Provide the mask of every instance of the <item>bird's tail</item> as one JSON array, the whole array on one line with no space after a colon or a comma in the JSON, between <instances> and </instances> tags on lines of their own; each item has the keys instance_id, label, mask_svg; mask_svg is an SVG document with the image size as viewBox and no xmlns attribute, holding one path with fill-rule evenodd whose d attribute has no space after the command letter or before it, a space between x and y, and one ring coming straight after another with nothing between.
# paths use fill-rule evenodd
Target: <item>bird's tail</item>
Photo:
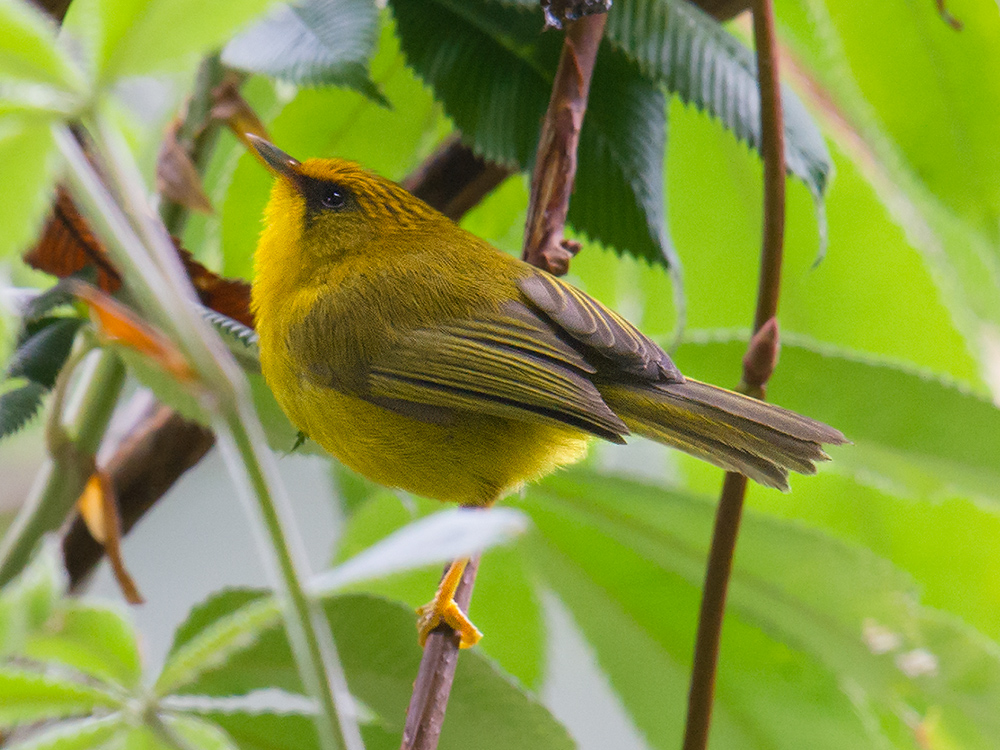
<instances>
[{"instance_id":1,"label":"bird's tail","mask_svg":"<svg viewBox=\"0 0 1000 750\"><path fill-rule=\"evenodd\" d=\"M740 394L689 379L682 383L658 386L621 384L601 384L599 389L608 406L624 421L631 431L688 453L727 470L738 472L764 485L788 491L788 470L806 474L816 473L814 461L830 460L821 444L841 444L847 442L842 433L822 423L787 410Z\"/></svg>"}]
</instances>

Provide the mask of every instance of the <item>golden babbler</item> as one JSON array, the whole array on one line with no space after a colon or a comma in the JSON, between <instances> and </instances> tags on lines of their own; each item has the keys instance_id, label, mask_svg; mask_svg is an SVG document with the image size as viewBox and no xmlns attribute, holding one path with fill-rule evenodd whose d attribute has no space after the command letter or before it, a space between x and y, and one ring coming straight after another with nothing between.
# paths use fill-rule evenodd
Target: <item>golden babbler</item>
<instances>
[{"instance_id":1,"label":"golden babbler","mask_svg":"<svg viewBox=\"0 0 1000 750\"><path fill-rule=\"evenodd\" d=\"M253 139L256 150L277 176L265 214L265 227L257 249L252 297L264 377L293 424L344 464L376 482L427 497L474 506L488 506L520 486L582 458L593 435L619 444L632 431L772 487L787 489L787 470L813 474L813 461L828 459L820 444L846 442L839 431L793 412L682 376L665 352L626 320L569 284L493 248L393 183L341 159L313 159L300 163L262 139ZM454 562L433 600L419 611L420 642L443 620L460 632L463 646L473 645L481 635L452 600L466 560Z\"/></svg>"}]
</instances>

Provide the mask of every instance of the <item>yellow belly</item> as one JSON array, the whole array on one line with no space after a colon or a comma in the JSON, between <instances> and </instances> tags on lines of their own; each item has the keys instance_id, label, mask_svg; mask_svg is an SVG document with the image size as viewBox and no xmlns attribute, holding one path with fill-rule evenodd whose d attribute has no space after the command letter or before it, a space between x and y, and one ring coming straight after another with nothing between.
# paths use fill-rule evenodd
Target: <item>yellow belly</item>
<instances>
[{"instance_id":1,"label":"yellow belly","mask_svg":"<svg viewBox=\"0 0 1000 750\"><path fill-rule=\"evenodd\" d=\"M377 483L444 501L481 505L494 502L529 481L542 477L560 466L576 462L584 456L590 439L585 433L570 427L514 420L460 410L448 425L425 423L328 388L319 387L271 370L264 358L264 374L284 410L294 424L345 465ZM272 377L280 381L284 387L273 388Z\"/></svg>"}]
</instances>

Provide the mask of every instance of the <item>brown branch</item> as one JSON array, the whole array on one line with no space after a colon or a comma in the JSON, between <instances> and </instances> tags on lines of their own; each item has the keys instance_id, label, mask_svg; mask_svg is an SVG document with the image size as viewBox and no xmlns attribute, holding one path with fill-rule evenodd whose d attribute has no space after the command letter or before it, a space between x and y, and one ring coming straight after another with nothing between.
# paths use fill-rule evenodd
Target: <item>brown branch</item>
<instances>
[{"instance_id":1,"label":"brown branch","mask_svg":"<svg viewBox=\"0 0 1000 750\"><path fill-rule=\"evenodd\" d=\"M459 636L449 625L441 624L428 636L407 712L400 750L434 750L437 746L456 669L459 651ZM467 564L455 596L455 601L463 611L468 611L474 583L480 560L478 555ZM450 565L445 565L446 573Z\"/></svg>"},{"instance_id":2,"label":"brown branch","mask_svg":"<svg viewBox=\"0 0 1000 750\"><path fill-rule=\"evenodd\" d=\"M515 171L510 168L487 160L477 155L456 135L446 141L421 165L402 181L401 185L413 194L436 208L451 219L457 221Z\"/></svg>"},{"instance_id":3,"label":"brown branch","mask_svg":"<svg viewBox=\"0 0 1000 750\"><path fill-rule=\"evenodd\" d=\"M576 154L580 130L585 112L590 80L606 19L603 13L567 22L563 48L547 113L542 125L526 225L524 260L553 273L565 273L573 251L562 238L576 167ZM428 637L408 709L400 750L433 750L437 747L458 659L459 639L450 626L442 625ZM465 571L456 599L463 610L468 610L478 559Z\"/></svg>"},{"instance_id":4,"label":"brown branch","mask_svg":"<svg viewBox=\"0 0 1000 750\"><path fill-rule=\"evenodd\" d=\"M579 245L564 240L563 233L577 166L577 147L587 104L591 78L607 15L602 13L566 23L566 34L547 112L542 125L531 189L522 259L557 276L566 273L571 259L579 249Z\"/></svg>"},{"instance_id":5,"label":"brown branch","mask_svg":"<svg viewBox=\"0 0 1000 750\"><path fill-rule=\"evenodd\" d=\"M785 212L785 164L777 44L772 0L754 0L753 22L761 102L762 153L764 161L764 218L760 275L754 326L755 333L744 361L741 390L758 398L764 398L766 384L774 368L778 344L776 316L779 299ZM715 520L697 632L683 750L705 750L708 742L722 625L729 582L748 480L740 474L726 473Z\"/></svg>"}]
</instances>

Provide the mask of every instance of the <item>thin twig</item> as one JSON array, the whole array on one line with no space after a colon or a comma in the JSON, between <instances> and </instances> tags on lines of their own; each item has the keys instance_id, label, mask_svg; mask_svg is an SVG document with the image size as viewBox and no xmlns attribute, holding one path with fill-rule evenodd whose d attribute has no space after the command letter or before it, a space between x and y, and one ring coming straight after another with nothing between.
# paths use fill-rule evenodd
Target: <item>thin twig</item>
<instances>
[{"instance_id":1,"label":"thin twig","mask_svg":"<svg viewBox=\"0 0 1000 750\"><path fill-rule=\"evenodd\" d=\"M422 659L407 711L401 746L402 750L432 750L437 747L444 720L445 711L453 682L459 651L459 636L448 624L442 624L429 634L424 649ZM480 560L478 555L467 564L455 596L455 601L463 611L468 611L474 583Z\"/></svg>"},{"instance_id":2,"label":"thin twig","mask_svg":"<svg viewBox=\"0 0 1000 750\"><path fill-rule=\"evenodd\" d=\"M764 161L764 219L759 287L753 337L744 364L741 390L758 398L764 398L766 385L775 364L778 341L776 315L779 299L785 212L785 165L777 47L772 0L755 0L753 20L761 103L762 152ZM707 747L724 610L747 484L746 477L727 472L718 506L707 568L696 641L683 750L703 750Z\"/></svg>"},{"instance_id":3,"label":"thin twig","mask_svg":"<svg viewBox=\"0 0 1000 750\"><path fill-rule=\"evenodd\" d=\"M563 48L553 87L548 111L542 125L526 225L524 259L536 266L554 273L565 273L574 251L562 237L576 169L576 152L587 101L590 80L606 19L603 13L567 22ZM408 709L401 750L433 750L437 747L458 659L459 639L448 625L442 625L427 640ZM466 569L455 600L467 611L478 564L478 559Z\"/></svg>"},{"instance_id":4,"label":"thin twig","mask_svg":"<svg viewBox=\"0 0 1000 750\"><path fill-rule=\"evenodd\" d=\"M579 249L579 245L565 240L563 234L577 166L577 147L587 105L590 82L607 15L602 13L566 23L566 34L548 108L541 130L531 189L522 259L557 276L566 273L571 259Z\"/></svg>"}]
</instances>

